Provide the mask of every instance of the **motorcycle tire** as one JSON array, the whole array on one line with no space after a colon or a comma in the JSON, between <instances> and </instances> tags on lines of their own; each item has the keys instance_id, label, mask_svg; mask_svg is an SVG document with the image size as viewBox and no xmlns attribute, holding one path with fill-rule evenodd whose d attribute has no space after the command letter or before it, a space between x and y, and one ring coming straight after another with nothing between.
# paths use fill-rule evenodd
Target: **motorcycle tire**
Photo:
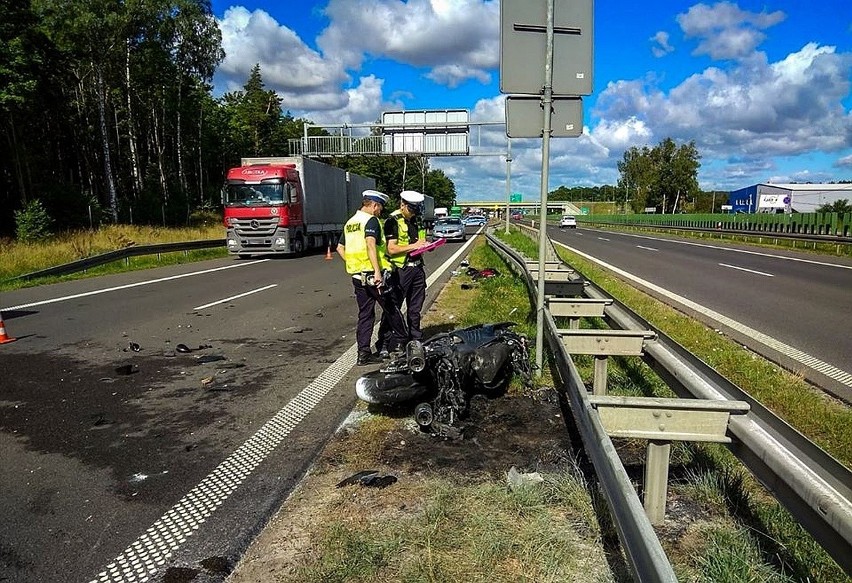
<instances>
[{"instance_id":1,"label":"motorcycle tire","mask_svg":"<svg viewBox=\"0 0 852 583\"><path fill-rule=\"evenodd\" d=\"M356 394L360 400L373 404L397 404L419 399L428 393L428 387L418 382L412 374L396 373L386 373L379 371L374 371L361 376L356 382Z\"/></svg>"}]
</instances>

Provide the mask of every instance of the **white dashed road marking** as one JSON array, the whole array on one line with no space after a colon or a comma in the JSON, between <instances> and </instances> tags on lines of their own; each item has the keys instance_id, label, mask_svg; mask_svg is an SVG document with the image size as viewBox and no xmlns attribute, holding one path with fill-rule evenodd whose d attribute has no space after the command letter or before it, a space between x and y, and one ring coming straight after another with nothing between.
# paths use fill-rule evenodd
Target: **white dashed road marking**
<instances>
[{"instance_id":1,"label":"white dashed road marking","mask_svg":"<svg viewBox=\"0 0 852 583\"><path fill-rule=\"evenodd\" d=\"M189 537L193 535L218 507L222 505L264 460L340 381L355 364L358 344L353 344L350 348L253 435L149 528L120 555L89 583L142 583L158 572ZM466 252L476 238L472 237L466 244L461 246L453 255L426 279L429 287Z\"/></svg>"},{"instance_id":2,"label":"white dashed road marking","mask_svg":"<svg viewBox=\"0 0 852 583\"><path fill-rule=\"evenodd\" d=\"M599 265L681 304L753 339L776 351L821 373L826 376L835 380L848 387L852 388L852 374L834 366L758 331L686 298L640 278L632 274L555 240L553 242Z\"/></svg>"},{"instance_id":3,"label":"white dashed road marking","mask_svg":"<svg viewBox=\"0 0 852 583\"><path fill-rule=\"evenodd\" d=\"M252 265L262 262L269 261L267 258L261 260L236 263L231 265L194 272L144 281L87 292L24 304L2 308L2 311L8 311L17 310L55 303L127 289L137 287L200 275Z\"/></svg>"},{"instance_id":4,"label":"white dashed road marking","mask_svg":"<svg viewBox=\"0 0 852 583\"><path fill-rule=\"evenodd\" d=\"M725 267L746 272L768 277L774 277L774 275L772 274L741 267L723 263L719 263L719 265Z\"/></svg>"},{"instance_id":5,"label":"white dashed road marking","mask_svg":"<svg viewBox=\"0 0 852 583\"><path fill-rule=\"evenodd\" d=\"M266 286L227 298L213 302L193 308L194 311L204 310L203 309L224 303L263 291L276 287L279 284L272 284Z\"/></svg>"}]
</instances>

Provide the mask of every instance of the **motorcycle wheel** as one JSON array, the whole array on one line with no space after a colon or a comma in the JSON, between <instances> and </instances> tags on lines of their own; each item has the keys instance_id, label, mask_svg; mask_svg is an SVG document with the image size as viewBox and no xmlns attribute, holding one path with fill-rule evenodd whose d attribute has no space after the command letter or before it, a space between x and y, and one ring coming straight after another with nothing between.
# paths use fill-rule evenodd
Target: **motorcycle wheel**
<instances>
[{"instance_id":1,"label":"motorcycle wheel","mask_svg":"<svg viewBox=\"0 0 852 583\"><path fill-rule=\"evenodd\" d=\"M412 374L394 373L384 373L380 371L374 371L361 376L356 382L356 393L359 399L372 404L393 404L404 403L421 397L427 393L428 387L418 382Z\"/></svg>"}]
</instances>

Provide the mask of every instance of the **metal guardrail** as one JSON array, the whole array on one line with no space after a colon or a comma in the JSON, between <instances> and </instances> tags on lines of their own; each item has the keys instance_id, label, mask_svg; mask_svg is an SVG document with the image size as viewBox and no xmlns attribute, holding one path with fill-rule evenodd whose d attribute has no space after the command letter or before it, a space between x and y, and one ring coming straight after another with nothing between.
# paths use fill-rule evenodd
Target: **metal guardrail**
<instances>
[{"instance_id":1,"label":"metal guardrail","mask_svg":"<svg viewBox=\"0 0 852 583\"><path fill-rule=\"evenodd\" d=\"M735 440L731 450L751 472L804 527L847 573L852 572L852 472L740 388L663 333L657 331L658 338L646 346L644 359L679 396L706 399L722 399L749 402L750 411L743 416L730 419L729 430ZM611 326L622 329L652 328L650 324L615 300L605 311L605 318ZM610 298L593 284L586 289L589 297Z\"/></svg>"},{"instance_id":2,"label":"metal guardrail","mask_svg":"<svg viewBox=\"0 0 852 583\"><path fill-rule=\"evenodd\" d=\"M598 221L628 225L678 228L678 227L715 229L720 227L724 230L773 234L792 234L852 237L852 213L809 213L779 214L756 213L714 214L651 214L605 215L582 215L577 218L584 221Z\"/></svg>"},{"instance_id":3,"label":"metal guardrail","mask_svg":"<svg viewBox=\"0 0 852 583\"><path fill-rule=\"evenodd\" d=\"M187 242L181 242L134 246L101 254L12 278L12 280L28 280L43 277L66 275L86 270L94 267L135 256L139 256L172 252L196 250L219 247L225 247L225 239L214 239L212 240L202 240Z\"/></svg>"},{"instance_id":4,"label":"metal guardrail","mask_svg":"<svg viewBox=\"0 0 852 583\"><path fill-rule=\"evenodd\" d=\"M756 239L778 239L807 242L828 243L842 245L852 244L852 237L843 236L782 232L730 228L730 227L717 228L709 227L695 227L675 225L638 224L599 220L582 220L581 224L588 225L625 227L637 229L690 232L741 236Z\"/></svg>"},{"instance_id":5,"label":"metal guardrail","mask_svg":"<svg viewBox=\"0 0 852 583\"><path fill-rule=\"evenodd\" d=\"M609 436L593 410L581 378L571 359L558 339L556 325L550 313L546 313L544 330L560 376L569 389L566 393L570 401L570 407L588 455L594 466L615 523L621 543L628 558L636 580L642 582L664 582L677 580L673 570L646 514L627 473ZM526 268L525 261L510 248L491 235L487 235L488 242L508 261L514 263L527 274L525 281L532 297L535 297L535 284Z\"/></svg>"},{"instance_id":6,"label":"metal guardrail","mask_svg":"<svg viewBox=\"0 0 852 583\"><path fill-rule=\"evenodd\" d=\"M604 309L604 317L611 327L624 330L654 330L658 338L647 343L642 357L679 396L703 399L746 401L751 406L748 414L730 419L728 429L735 442L729 448L751 472L802 525L847 573L852 573L852 472L745 392L628 308L589 282L583 294L590 298L611 301ZM559 338L552 316L547 312L545 330L560 376L568 385L574 415L590 456L606 456L595 450L600 442L605 451L612 444L602 440L589 419L590 406L585 388L575 375L576 371ZM524 260L499 241L488 235L489 242L502 251L501 255L524 266ZM528 286L538 285L527 273L526 282Z\"/></svg>"}]
</instances>

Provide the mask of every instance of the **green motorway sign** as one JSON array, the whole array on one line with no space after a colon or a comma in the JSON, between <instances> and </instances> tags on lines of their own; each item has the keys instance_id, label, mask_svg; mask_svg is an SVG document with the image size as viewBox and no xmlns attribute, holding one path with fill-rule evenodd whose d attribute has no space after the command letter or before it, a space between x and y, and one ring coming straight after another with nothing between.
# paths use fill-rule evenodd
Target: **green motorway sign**
<instances>
[{"instance_id":1,"label":"green motorway sign","mask_svg":"<svg viewBox=\"0 0 852 583\"><path fill-rule=\"evenodd\" d=\"M510 196L510 202L513 203L518 203L522 202L522 198L523 198L521 193L512 193Z\"/></svg>"}]
</instances>

